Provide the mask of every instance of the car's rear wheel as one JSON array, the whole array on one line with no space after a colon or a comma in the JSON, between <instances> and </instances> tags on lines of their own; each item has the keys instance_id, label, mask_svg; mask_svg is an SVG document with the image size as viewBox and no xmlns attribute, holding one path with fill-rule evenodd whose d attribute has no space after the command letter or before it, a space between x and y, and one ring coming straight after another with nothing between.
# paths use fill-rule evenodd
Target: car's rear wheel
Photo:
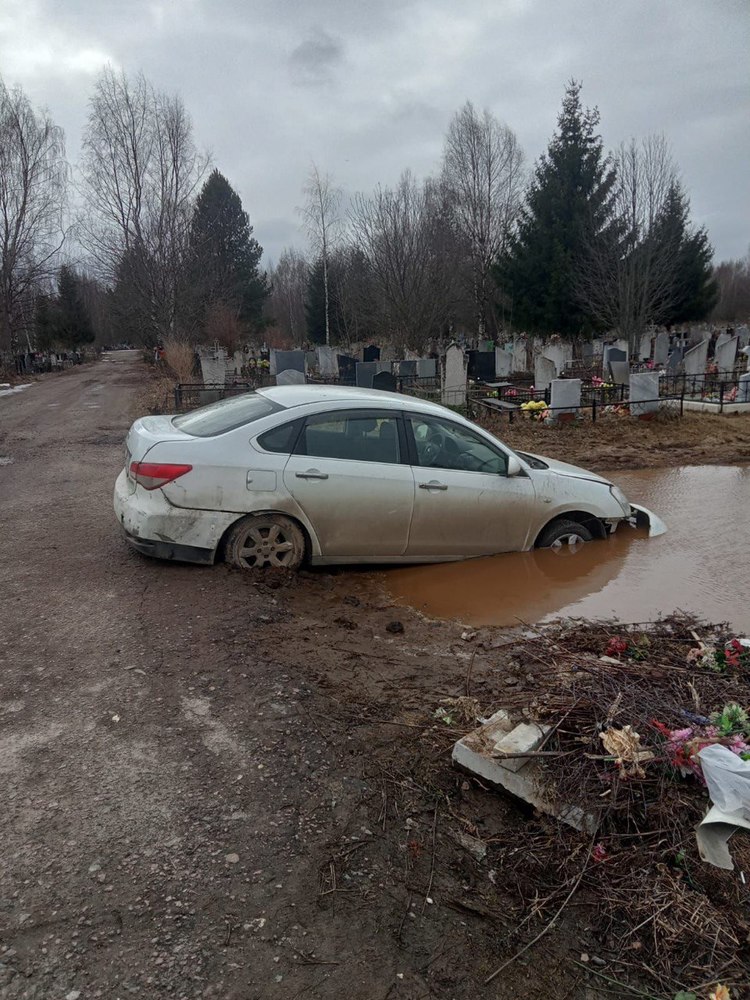
<instances>
[{"instance_id":1,"label":"car's rear wheel","mask_svg":"<svg viewBox=\"0 0 750 1000\"><path fill-rule=\"evenodd\" d=\"M593 540L593 535L587 527L577 522L565 519L561 519L548 526L542 533L538 542L538 547L549 548L561 554L576 551L582 544Z\"/></svg>"},{"instance_id":2,"label":"car's rear wheel","mask_svg":"<svg viewBox=\"0 0 750 1000\"><path fill-rule=\"evenodd\" d=\"M279 569L297 570L301 565L305 555L305 539L302 531L294 521L282 515L269 514L250 516L233 525L227 536L225 546L225 555L227 562L240 569L252 569L268 567Z\"/></svg>"}]
</instances>

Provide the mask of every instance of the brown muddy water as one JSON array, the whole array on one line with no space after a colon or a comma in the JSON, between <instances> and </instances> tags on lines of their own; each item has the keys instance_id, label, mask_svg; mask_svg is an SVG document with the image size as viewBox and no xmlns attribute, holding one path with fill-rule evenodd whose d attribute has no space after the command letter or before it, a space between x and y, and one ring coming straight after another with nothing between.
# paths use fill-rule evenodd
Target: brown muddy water
<instances>
[{"instance_id":1,"label":"brown muddy water","mask_svg":"<svg viewBox=\"0 0 750 1000\"><path fill-rule=\"evenodd\" d=\"M606 474L633 501L655 511L666 523L668 532L652 539L645 532L622 526L612 538L583 545L576 552L558 553L548 550L507 554L453 563L388 570L380 578L397 603L408 604L431 617L455 619L473 625L513 625L519 622L538 623L560 617L617 618L624 622L646 622L679 609L694 613L712 622L728 621L739 633L750 634L750 466L700 466L675 469L654 469Z\"/></svg>"}]
</instances>

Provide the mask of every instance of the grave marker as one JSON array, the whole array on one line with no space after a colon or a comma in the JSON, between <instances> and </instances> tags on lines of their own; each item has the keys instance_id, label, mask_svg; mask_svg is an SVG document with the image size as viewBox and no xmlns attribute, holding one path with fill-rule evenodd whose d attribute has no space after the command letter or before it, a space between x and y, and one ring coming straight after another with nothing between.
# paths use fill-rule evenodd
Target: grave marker
<instances>
[{"instance_id":1,"label":"grave marker","mask_svg":"<svg viewBox=\"0 0 750 1000\"><path fill-rule=\"evenodd\" d=\"M710 340L706 339L685 353L683 360L683 370L686 376L701 376L705 374L709 341Z\"/></svg>"},{"instance_id":2,"label":"grave marker","mask_svg":"<svg viewBox=\"0 0 750 1000\"><path fill-rule=\"evenodd\" d=\"M630 413L632 417L645 418L658 411L659 405L659 376L657 372L644 372L630 374Z\"/></svg>"},{"instance_id":3,"label":"grave marker","mask_svg":"<svg viewBox=\"0 0 750 1000\"><path fill-rule=\"evenodd\" d=\"M661 366L665 365L668 359L669 351L669 335L664 331L658 333L655 339L653 355L653 361L655 366Z\"/></svg>"},{"instance_id":4,"label":"grave marker","mask_svg":"<svg viewBox=\"0 0 750 1000\"><path fill-rule=\"evenodd\" d=\"M557 374L555 362L551 360L543 355L537 355L535 359L534 372L534 385L536 390L543 391L547 389L553 379L555 379Z\"/></svg>"},{"instance_id":5,"label":"grave marker","mask_svg":"<svg viewBox=\"0 0 750 1000\"><path fill-rule=\"evenodd\" d=\"M466 405L467 385L467 379L466 362L463 350L457 345L452 345L446 351L441 398L443 405L452 406L462 406Z\"/></svg>"},{"instance_id":6,"label":"grave marker","mask_svg":"<svg viewBox=\"0 0 750 1000\"><path fill-rule=\"evenodd\" d=\"M278 372L276 376L276 385L278 386L282 385L305 384L306 380L304 373L293 369L285 369L285 370Z\"/></svg>"},{"instance_id":7,"label":"grave marker","mask_svg":"<svg viewBox=\"0 0 750 1000\"><path fill-rule=\"evenodd\" d=\"M582 381L578 379L553 379L550 384L550 421L555 422L566 422L574 419L581 401L581 391Z\"/></svg>"},{"instance_id":8,"label":"grave marker","mask_svg":"<svg viewBox=\"0 0 750 1000\"><path fill-rule=\"evenodd\" d=\"M739 338L736 336L728 337L715 352L715 360L719 376L726 376L732 373L734 369L737 356L737 352L739 343Z\"/></svg>"},{"instance_id":9,"label":"grave marker","mask_svg":"<svg viewBox=\"0 0 750 1000\"><path fill-rule=\"evenodd\" d=\"M388 371L384 370L375 373L372 379L372 388L384 391L396 392L397 388L397 381L395 375Z\"/></svg>"}]
</instances>

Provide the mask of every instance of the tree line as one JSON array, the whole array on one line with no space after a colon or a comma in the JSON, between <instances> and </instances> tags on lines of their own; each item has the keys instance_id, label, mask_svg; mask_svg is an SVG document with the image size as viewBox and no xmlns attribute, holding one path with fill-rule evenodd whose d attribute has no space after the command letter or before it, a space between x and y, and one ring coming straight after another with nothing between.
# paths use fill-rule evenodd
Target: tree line
<instances>
[{"instance_id":1,"label":"tree line","mask_svg":"<svg viewBox=\"0 0 750 1000\"><path fill-rule=\"evenodd\" d=\"M64 135L46 111L34 108L22 90L0 84L0 352L125 341L150 345L171 339L194 343L219 341L228 348L268 336L292 344L385 341L416 350L458 334L493 340L516 330L575 339L614 329L635 344L648 324L674 324L707 318L742 319L750 310L749 261L724 262L714 269L707 232L691 223L689 200L663 136L630 141L607 154L599 132L599 112L583 107L579 82L568 83L553 138L529 175L516 134L508 125L468 102L450 120L437 172L424 180L405 169L396 184L345 197L331 176L312 166L299 211L310 249L285 248L274 266L261 267L262 252L238 193L198 147L191 119L179 96L160 93L142 74L131 76L105 68L92 88L80 162L74 173L66 161Z\"/></svg>"}]
</instances>

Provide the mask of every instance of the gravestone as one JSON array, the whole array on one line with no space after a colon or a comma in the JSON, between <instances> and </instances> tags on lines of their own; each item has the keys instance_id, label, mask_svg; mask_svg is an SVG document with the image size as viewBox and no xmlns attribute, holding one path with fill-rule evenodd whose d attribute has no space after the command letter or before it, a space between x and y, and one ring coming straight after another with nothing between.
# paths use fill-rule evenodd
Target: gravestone
<instances>
[{"instance_id":1,"label":"gravestone","mask_svg":"<svg viewBox=\"0 0 750 1000\"><path fill-rule=\"evenodd\" d=\"M750 403L750 371L748 373L740 376L736 401L744 403Z\"/></svg>"},{"instance_id":2,"label":"gravestone","mask_svg":"<svg viewBox=\"0 0 750 1000\"><path fill-rule=\"evenodd\" d=\"M609 371L614 379L613 364L622 364L629 365L627 352L615 346L609 346L604 348L603 367L603 373L605 374Z\"/></svg>"},{"instance_id":3,"label":"gravestone","mask_svg":"<svg viewBox=\"0 0 750 1000\"><path fill-rule=\"evenodd\" d=\"M593 350L594 357L602 356L603 352L603 341L598 338L594 338L591 342Z\"/></svg>"},{"instance_id":4,"label":"gravestone","mask_svg":"<svg viewBox=\"0 0 750 1000\"><path fill-rule=\"evenodd\" d=\"M738 336L730 337L715 351L715 360L719 376L726 376L732 373L734 369L737 356L738 342Z\"/></svg>"},{"instance_id":5,"label":"gravestone","mask_svg":"<svg viewBox=\"0 0 750 1000\"><path fill-rule=\"evenodd\" d=\"M234 351L232 368L234 374L239 375L241 374L242 368L245 362L245 354L241 351Z\"/></svg>"},{"instance_id":6,"label":"gravestone","mask_svg":"<svg viewBox=\"0 0 750 1000\"><path fill-rule=\"evenodd\" d=\"M565 368L567 362L572 360L572 344L563 342L549 343L545 345L543 355L555 363L556 371L556 375L559 375Z\"/></svg>"},{"instance_id":7,"label":"gravestone","mask_svg":"<svg viewBox=\"0 0 750 1000\"><path fill-rule=\"evenodd\" d=\"M393 345L390 343L386 343L381 349L380 360L384 362L391 362L395 360L395 351Z\"/></svg>"},{"instance_id":8,"label":"gravestone","mask_svg":"<svg viewBox=\"0 0 750 1000\"><path fill-rule=\"evenodd\" d=\"M699 344L686 352L683 359L683 370L686 376L703 376L705 372L709 342L706 338ZM678 349L674 349L673 353Z\"/></svg>"},{"instance_id":9,"label":"gravestone","mask_svg":"<svg viewBox=\"0 0 750 1000\"><path fill-rule=\"evenodd\" d=\"M395 392L397 388L397 384L396 377L389 371L384 370L374 374L372 381L372 388L385 391Z\"/></svg>"},{"instance_id":10,"label":"gravestone","mask_svg":"<svg viewBox=\"0 0 750 1000\"><path fill-rule=\"evenodd\" d=\"M287 369L277 373L276 378L276 385L294 385L305 384L306 380L304 373L293 369Z\"/></svg>"},{"instance_id":11,"label":"gravestone","mask_svg":"<svg viewBox=\"0 0 750 1000\"><path fill-rule=\"evenodd\" d=\"M553 379L555 379L557 374L555 362L541 354L536 356L534 367L534 386L536 390L543 391L547 389Z\"/></svg>"},{"instance_id":12,"label":"gravestone","mask_svg":"<svg viewBox=\"0 0 750 1000\"><path fill-rule=\"evenodd\" d=\"M355 357L345 355L337 354L337 359L338 373L340 381L350 384L354 384L355 380L356 366L359 363Z\"/></svg>"},{"instance_id":13,"label":"gravestone","mask_svg":"<svg viewBox=\"0 0 750 1000\"><path fill-rule=\"evenodd\" d=\"M737 327L735 332L738 338L738 345L740 350L750 344L750 327L742 325L744 326Z\"/></svg>"},{"instance_id":14,"label":"gravestone","mask_svg":"<svg viewBox=\"0 0 750 1000\"><path fill-rule=\"evenodd\" d=\"M717 336L714 345L714 350L715 356L723 346L727 342L731 339L731 335L726 332L728 331L721 331Z\"/></svg>"},{"instance_id":15,"label":"gravestone","mask_svg":"<svg viewBox=\"0 0 750 1000\"><path fill-rule=\"evenodd\" d=\"M525 372L527 369L527 344L525 338L517 338L513 340L512 355L512 372Z\"/></svg>"},{"instance_id":16,"label":"gravestone","mask_svg":"<svg viewBox=\"0 0 750 1000\"><path fill-rule=\"evenodd\" d=\"M417 360L402 360L397 362L398 377L405 378L417 378Z\"/></svg>"},{"instance_id":17,"label":"gravestone","mask_svg":"<svg viewBox=\"0 0 750 1000\"><path fill-rule=\"evenodd\" d=\"M204 385L224 385L226 380L226 352L220 347L218 351L212 350L200 351L200 360L201 372Z\"/></svg>"},{"instance_id":18,"label":"gravestone","mask_svg":"<svg viewBox=\"0 0 750 1000\"><path fill-rule=\"evenodd\" d=\"M639 361L647 361L651 356L651 332L646 332L640 337L639 354Z\"/></svg>"},{"instance_id":19,"label":"gravestone","mask_svg":"<svg viewBox=\"0 0 750 1000\"><path fill-rule=\"evenodd\" d=\"M653 355L653 361L655 366L662 366L666 364L669 353L669 335L664 331L658 333L655 339Z\"/></svg>"},{"instance_id":20,"label":"gravestone","mask_svg":"<svg viewBox=\"0 0 750 1000\"><path fill-rule=\"evenodd\" d=\"M383 371L390 371L390 363L378 361L356 363L355 382L357 386L365 388L373 388L373 375Z\"/></svg>"},{"instance_id":21,"label":"gravestone","mask_svg":"<svg viewBox=\"0 0 750 1000\"><path fill-rule=\"evenodd\" d=\"M463 350L457 345L451 345L446 352L442 383L441 402L448 406L462 406L466 405L467 387L467 377L466 362Z\"/></svg>"},{"instance_id":22,"label":"gravestone","mask_svg":"<svg viewBox=\"0 0 750 1000\"><path fill-rule=\"evenodd\" d=\"M372 362L380 360L380 348L374 344L363 348L363 362Z\"/></svg>"},{"instance_id":23,"label":"gravestone","mask_svg":"<svg viewBox=\"0 0 750 1000\"><path fill-rule=\"evenodd\" d=\"M495 378L504 377L511 374L513 362L513 356L509 351L501 347L495 348Z\"/></svg>"},{"instance_id":24,"label":"gravestone","mask_svg":"<svg viewBox=\"0 0 750 1000\"><path fill-rule=\"evenodd\" d=\"M317 366L317 355L315 351L305 351L305 362L306 370L309 370Z\"/></svg>"},{"instance_id":25,"label":"gravestone","mask_svg":"<svg viewBox=\"0 0 750 1000\"><path fill-rule=\"evenodd\" d=\"M581 402L581 389L582 383L580 379L553 379L550 384L550 418L552 422L564 422L574 419Z\"/></svg>"},{"instance_id":26,"label":"gravestone","mask_svg":"<svg viewBox=\"0 0 750 1000\"><path fill-rule=\"evenodd\" d=\"M666 369L668 374L673 375L678 373L681 364L683 360L684 352L682 347L675 346L671 350L667 359Z\"/></svg>"},{"instance_id":27,"label":"gravestone","mask_svg":"<svg viewBox=\"0 0 750 1000\"><path fill-rule=\"evenodd\" d=\"M305 352L298 350L287 351L285 350L274 350L271 352L270 367L271 374L276 374L283 371L296 371L301 372L304 376L305 370Z\"/></svg>"},{"instance_id":28,"label":"gravestone","mask_svg":"<svg viewBox=\"0 0 750 1000\"><path fill-rule=\"evenodd\" d=\"M630 390L629 394L630 404L630 414L634 417L641 417L658 411L659 405L659 377L658 372L644 372L630 374Z\"/></svg>"},{"instance_id":29,"label":"gravestone","mask_svg":"<svg viewBox=\"0 0 750 1000\"><path fill-rule=\"evenodd\" d=\"M334 377L339 374L339 370L336 353L332 347L323 345L316 348L317 365L320 375L326 377Z\"/></svg>"},{"instance_id":30,"label":"gravestone","mask_svg":"<svg viewBox=\"0 0 750 1000\"><path fill-rule=\"evenodd\" d=\"M587 341L582 343L581 348L581 356L584 363L590 363L593 361L594 353L594 346L593 342Z\"/></svg>"},{"instance_id":31,"label":"gravestone","mask_svg":"<svg viewBox=\"0 0 750 1000\"><path fill-rule=\"evenodd\" d=\"M613 382L617 385L629 385L630 379L630 366L628 361L610 360L609 366Z\"/></svg>"},{"instance_id":32,"label":"gravestone","mask_svg":"<svg viewBox=\"0 0 750 1000\"><path fill-rule=\"evenodd\" d=\"M468 351L468 373L469 377L485 382L494 380L495 374L495 352L477 351Z\"/></svg>"},{"instance_id":33,"label":"gravestone","mask_svg":"<svg viewBox=\"0 0 750 1000\"><path fill-rule=\"evenodd\" d=\"M434 358L423 358L416 361L417 377L421 379L434 379L436 376L436 362Z\"/></svg>"},{"instance_id":34,"label":"gravestone","mask_svg":"<svg viewBox=\"0 0 750 1000\"><path fill-rule=\"evenodd\" d=\"M625 353L627 359L629 355L629 342L627 338L620 338L615 341L613 346L617 349Z\"/></svg>"}]
</instances>

